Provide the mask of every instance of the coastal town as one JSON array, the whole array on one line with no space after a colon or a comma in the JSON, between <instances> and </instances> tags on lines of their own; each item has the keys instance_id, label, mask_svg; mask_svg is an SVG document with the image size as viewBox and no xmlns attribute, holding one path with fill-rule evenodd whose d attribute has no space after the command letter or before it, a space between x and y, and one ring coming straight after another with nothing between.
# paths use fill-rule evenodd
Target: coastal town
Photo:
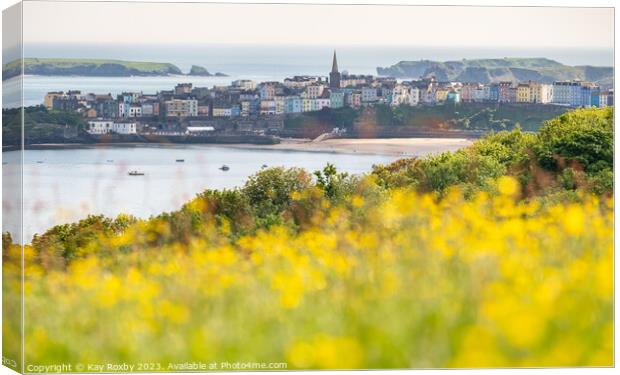
<instances>
[{"instance_id":1,"label":"coastal town","mask_svg":"<svg viewBox=\"0 0 620 375\"><path fill-rule=\"evenodd\" d=\"M552 105L570 107L602 107L613 106L614 89L603 89L593 82L575 81L556 81L552 83L543 83L536 81L516 82L508 81L486 84L478 82L444 82L428 77L412 80L398 80L394 78L340 73L337 58L334 50L331 70L327 76L297 76L286 78L281 82L257 82L246 79L235 80L228 86L196 87L190 83L179 83L172 89L150 94L139 92L123 92L115 97L110 94L83 93L76 90L61 92L48 92L44 99L44 106L49 109L80 113L87 119L88 127L87 132L93 135L116 134L122 135L141 134L168 135L208 135L223 129L233 127L235 131L262 133L282 129L284 116L348 107L356 109L377 105L397 106L429 106L462 103L503 103Z\"/></svg>"}]
</instances>

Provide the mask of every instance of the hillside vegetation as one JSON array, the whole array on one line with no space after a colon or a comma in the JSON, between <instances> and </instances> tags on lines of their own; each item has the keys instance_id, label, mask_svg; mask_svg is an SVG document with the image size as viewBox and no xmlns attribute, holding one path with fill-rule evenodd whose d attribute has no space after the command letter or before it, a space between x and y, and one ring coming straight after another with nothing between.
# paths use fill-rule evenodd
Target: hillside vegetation
<instances>
[{"instance_id":1,"label":"hillside vegetation","mask_svg":"<svg viewBox=\"0 0 620 375\"><path fill-rule=\"evenodd\" d=\"M548 83L558 80L582 80L595 82L604 85L611 85L613 81L613 67L581 66L567 66L556 61L544 58L504 58L502 59L478 59L442 62L429 60L411 61L402 61L389 67L378 67L376 72L380 75L414 79L435 76L438 81L450 81L490 83L504 81L524 81L531 80Z\"/></svg>"},{"instance_id":2,"label":"hillside vegetation","mask_svg":"<svg viewBox=\"0 0 620 375\"><path fill-rule=\"evenodd\" d=\"M443 105L427 106L400 106L376 105L359 109L349 107L336 109L325 108L320 111L284 116L284 131L298 137L313 138L330 131L335 127L348 129L347 136L360 137L410 137L429 132L439 137L455 131L485 133L489 131L511 130L518 127L527 131L538 131L544 122L571 109L563 106L517 103L512 104L466 103L447 103Z\"/></svg>"},{"instance_id":3,"label":"hillside vegetation","mask_svg":"<svg viewBox=\"0 0 620 375\"><path fill-rule=\"evenodd\" d=\"M87 126L86 120L81 114L47 109L43 106L33 106L24 108L23 129L24 145L46 143L63 143L92 142L88 140L88 135L85 130ZM2 109L2 145L17 147L22 144L22 108Z\"/></svg>"},{"instance_id":4,"label":"hillside vegetation","mask_svg":"<svg viewBox=\"0 0 620 375\"><path fill-rule=\"evenodd\" d=\"M613 110L582 109L566 113L546 122L538 134L527 134L517 130L492 134L459 151L422 158L404 159L374 169L369 175L353 176L338 172L331 164L313 174L298 168L268 168L249 178L243 187L230 190L206 190L178 210L142 221L123 214L114 219L92 216L77 223L55 226L25 247L25 322L26 357L28 363L137 361L161 364L149 370L168 370L168 362L288 362L288 369L343 368L613 366ZM21 328L18 314L20 250L6 233L3 237L3 285L7 311L2 340L17 339Z\"/></svg>"},{"instance_id":5,"label":"hillside vegetation","mask_svg":"<svg viewBox=\"0 0 620 375\"><path fill-rule=\"evenodd\" d=\"M24 74L41 75L68 75L91 76L163 76L173 74L182 74L181 70L173 64L152 62L141 62L105 59L84 59L62 58L24 58ZM3 80L19 75L21 72L21 60L16 60L3 66Z\"/></svg>"}]
</instances>

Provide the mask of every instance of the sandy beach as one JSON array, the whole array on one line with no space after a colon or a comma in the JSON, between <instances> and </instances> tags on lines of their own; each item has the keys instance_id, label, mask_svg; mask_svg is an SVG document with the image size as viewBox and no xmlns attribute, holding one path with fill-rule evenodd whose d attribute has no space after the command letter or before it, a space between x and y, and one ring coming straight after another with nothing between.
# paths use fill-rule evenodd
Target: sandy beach
<instances>
[{"instance_id":1,"label":"sandy beach","mask_svg":"<svg viewBox=\"0 0 620 375\"><path fill-rule=\"evenodd\" d=\"M300 139L282 139L281 143L273 145L231 145L234 147L296 151L351 153L405 156L409 157L414 156L421 156L448 151L454 151L472 144L473 140L462 138L390 138L368 139L344 139L330 139L319 141L315 141Z\"/></svg>"},{"instance_id":2,"label":"sandy beach","mask_svg":"<svg viewBox=\"0 0 620 375\"><path fill-rule=\"evenodd\" d=\"M366 154L412 157L457 150L472 144L474 140L463 138L385 138L363 139L344 138L320 140L299 139L283 138L280 143L271 145L241 144L220 144L216 143L202 144L158 143L110 143L88 144L45 144L27 145L26 149L38 150L69 149L80 149L144 147L177 148L183 148L207 145L217 147L290 151L318 152L327 153ZM10 147L2 150L11 151Z\"/></svg>"}]
</instances>

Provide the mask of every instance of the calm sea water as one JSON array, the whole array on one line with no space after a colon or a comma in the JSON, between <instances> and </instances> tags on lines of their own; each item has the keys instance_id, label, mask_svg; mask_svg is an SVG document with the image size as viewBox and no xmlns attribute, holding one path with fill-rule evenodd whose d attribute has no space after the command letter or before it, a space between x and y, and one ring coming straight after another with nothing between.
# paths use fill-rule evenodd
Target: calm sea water
<instances>
[{"instance_id":1,"label":"calm sea water","mask_svg":"<svg viewBox=\"0 0 620 375\"><path fill-rule=\"evenodd\" d=\"M193 64L204 66L211 72L224 72L231 77L193 77L183 76L161 77L59 77L26 76L24 80L24 101L26 105L40 105L46 92L53 91L75 89L86 92L119 94L123 91L139 91L150 93L173 88L176 83L190 82L197 86L227 85L234 79L252 79L258 82L273 80L281 81L286 77L303 74L314 75L327 75L331 67L333 49L337 49L339 69L354 74L376 74L376 68L392 65L402 60L413 60L428 59L441 61L480 58L525 57L547 57L569 65L588 65L613 66L613 50L563 49L544 49L468 48L457 47L449 48L436 48L409 46L399 47L369 46L336 46L314 47L278 46L232 46L210 45L184 46L156 46L64 45L33 45L24 45L24 56L30 57L104 58L143 61L168 62L176 65L186 73ZM19 106L19 80L12 79L3 82L3 107Z\"/></svg>"},{"instance_id":2,"label":"calm sea water","mask_svg":"<svg viewBox=\"0 0 620 375\"><path fill-rule=\"evenodd\" d=\"M152 146L62 150L27 150L24 154L24 225L25 237L28 242L35 233L40 233L57 224L75 221L89 214L102 214L113 217L122 212L144 218L167 211L175 210L203 190L231 188L243 185L249 176L260 170L263 164L270 166L301 167L311 172L320 169L329 162L333 164L340 170L355 174L369 172L373 164L389 163L398 157L392 156L246 149L214 146L184 146L175 147L156 147ZM19 152L3 152L3 187L6 192L18 192ZM16 234L17 228L13 220L16 207L7 201L3 202L4 229ZM145 176L128 176L130 170L144 171ZM218 169L225 163L231 169L225 172ZM176 162L176 159L185 159L183 163Z\"/></svg>"}]
</instances>

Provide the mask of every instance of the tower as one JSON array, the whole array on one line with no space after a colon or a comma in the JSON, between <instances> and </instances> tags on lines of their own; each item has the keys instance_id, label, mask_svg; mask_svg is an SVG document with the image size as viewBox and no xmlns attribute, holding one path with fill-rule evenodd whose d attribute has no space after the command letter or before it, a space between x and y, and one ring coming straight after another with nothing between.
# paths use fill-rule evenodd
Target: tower
<instances>
[{"instance_id":1,"label":"tower","mask_svg":"<svg viewBox=\"0 0 620 375\"><path fill-rule=\"evenodd\" d=\"M338 70L336 51L334 50L332 66L332 69L329 75L330 80L329 84L330 88L340 88L340 84L341 76Z\"/></svg>"}]
</instances>

